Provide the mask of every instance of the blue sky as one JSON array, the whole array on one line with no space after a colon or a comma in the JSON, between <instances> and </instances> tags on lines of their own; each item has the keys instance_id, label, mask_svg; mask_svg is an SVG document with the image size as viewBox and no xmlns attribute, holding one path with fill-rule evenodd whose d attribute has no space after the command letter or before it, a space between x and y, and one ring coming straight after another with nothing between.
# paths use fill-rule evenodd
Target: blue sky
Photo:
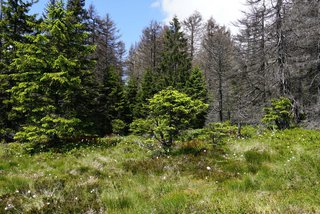
<instances>
[{"instance_id":1,"label":"blue sky","mask_svg":"<svg viewBox=\"0 0 320 214\"><path fill-rule=\"evenodd\" d=\"M149 25L152 20L162 21L165 17L163 12L157 8L152 6L153 0L86 0L86 6L92 3L100 16L103 17L107 14L109 14L116 24L122 39L125 42L127 51L135 42L138 42L141 34L142 30ZM49 0L40 0L31 11L41 14L46 5Z\"/></svg>"},{"instance_id":2,"label":"blue sky","mask_svg":"<svg viewBox=\"0 0 320 214\"><path fill-rule=\"evenodd\" d=\"M128 50L131 45L138 41L140 37L142 31L152 20L156 20L160 21L164 19L163 13L157 8L151 7L153 0L87 0L87 4L93 3L100 16L104 16L108 13L115 22L122 36L122 39L125 43Z\"/></svg>"},{"instance_id":3,"label":"blue sky","mask_svg":"<svg viewBox=\"0 0 320 214\"><path fill-rule=\"evenodd\" d=\"M166 23L175 15L181 20L191 15L196 10L200 12L205 20L206 20L212 17L220 24L227 26L234 34L238 31L233 25L234 22L241 17L241 10L244 10L244 2L247 0L86 0L87 6L92 3L95 7L99 15L102 17L109 14L115 23L120 32L121 38L125 43L127 51L135 42L138 42L143 29L149 25L152 20L155 20ZM43 9L49 0L40 0L34 7L32 11L42 14Z\"/></svg>"}]
</instances>

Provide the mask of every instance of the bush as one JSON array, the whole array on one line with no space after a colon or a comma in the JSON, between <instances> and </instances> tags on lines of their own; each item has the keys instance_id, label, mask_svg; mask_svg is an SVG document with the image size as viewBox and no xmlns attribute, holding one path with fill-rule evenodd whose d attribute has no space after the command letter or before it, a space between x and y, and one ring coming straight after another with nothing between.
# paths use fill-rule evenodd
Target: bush
<instances>
[{"instance_id":1,"label":"bush","mask_svg":"<svg viewBox=\"0 0 320 214\"><path fill-rule=\"evenodd\" d=\"M204 129L189 129L184 131L183 131L179 137L179 140L183 142L186 142L191 141L197 139L201 140L205 140L206 138L206 130Z\"/></svg>"},{"instance_id":2,"label":"bush","mask_svg":"<svg viewBox=\"0 0 320 214\"><path fill-rule=\"evenodd\" d=\"M224 143L227 138L231 137L235 137L237 133L237 127L233 125L231 125L229 121L228 122L220 123L212 123L208 124L208 125L205 130L206 130L206 134L209 141L211 141L213 145L220 145Z\"/></svg>"},{"instance_id":3,"label":"bush","mask_svg":"<svg viewBox=\"0 0 320 214\"><path fill-rule=\"evenodd\" d=\"M134 134L143 135L148 134L152 134L152 121L151 121L147 119L135 119L130 125L130 129L128 130Z\"/></svg>"},{"instance_id":4,"label":"bush","mask_svg":"<svg viewBox=\"0 0 320 214\"><path fill-rule=\"evenodd\" d=\"M127 126L125 122L119 119L113 119L111 125L112 123L112 130L114 134L124 134L126 126Z\"/></svg>"},{"instance_id":5,"label":"bush","mask_svg":"<svg viewBox=\"0 0 320 214\"><path fill-rule=\"evenodd\" d=\"M197 119L197 115L201 114L203 112L207 109L208 105L199 100L193 100L187 95L171 88L160 91L159 93L155 94L153 98L149 100L149 115L147 115L147 119L138 119L132 122L130 126L130 131L136 134L149 134L153 136L161 143L164 148L168 148L172 146L173 142L182 131L187 129L193 121Z\"/></svg>"},{"instance_id":6,"label":"bush","mask_svg":"<svg viewBox=\"0 0 320 214\"><path fill-rule=\"evenodd\" d=\"M264 108L265 115L264 116L262 120L262 122L266 124L266 126L270 129L278 129L282 130L288 128L294 124L294 116L292 111L293 105L292 101L288 98L282 97L278 99L272 99L271 102L271 106L269 107Z\"/></svg>"},{"instance_id":7,"label":"bush","mask_svg":"<svg viewBox=\"0 0 320 214\"><path fill-rule=\"evenodd\" d=\"M172 143L177 137L180 132L187 129L190 124L197 119L197 115L203 113L208 107L208 105L197 99L193 100L187 95L171 88L160 91L159 93L155 94L153 98L149 100L149 117L153 124L153 132L156 138L161 142L162 146L167 147L171 147Z\"/></svg>"}]
</instances>

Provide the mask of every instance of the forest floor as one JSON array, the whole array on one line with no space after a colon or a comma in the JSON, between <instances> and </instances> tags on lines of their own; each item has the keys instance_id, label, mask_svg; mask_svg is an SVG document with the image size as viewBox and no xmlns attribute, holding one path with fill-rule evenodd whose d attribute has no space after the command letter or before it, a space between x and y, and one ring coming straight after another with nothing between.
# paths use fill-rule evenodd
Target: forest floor
<instances>
[{"instance_id":1,"label":"forest floor","mask_svg":"<svg viewBox=\"0 0 320 214\"><path fill-rule=\"evenodd\" d=\"M155 141L133 136L104 138L97 143L84 143L70 144L53 148L35 148L30 144L12 144L0 145L0 213L159 213L320 213L320 131L296 129L275 132L267 131L260 132L252 129L245 138L237 139L229 138L225 145L218 148L199 140L194 140L187 143L177 142L170 153L164 153Z\"/></svg>"}]
</instances>

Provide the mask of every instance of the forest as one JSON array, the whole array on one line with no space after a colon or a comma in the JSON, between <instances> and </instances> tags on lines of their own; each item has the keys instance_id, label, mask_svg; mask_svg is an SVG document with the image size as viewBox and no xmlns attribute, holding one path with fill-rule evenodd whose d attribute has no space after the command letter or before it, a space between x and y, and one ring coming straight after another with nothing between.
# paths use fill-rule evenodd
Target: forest
<instances>
[{"instance_id":1,"label":"forest","mask_svg":"<svg viewBox=\"0 0 320 214\"><path fill-rule=\"evenodd\" d=\"M94 5L85 6L85 0L49 0L41 16L30 12L37 1L17 0L0 0L0 212L11 213L320 213L320 189L314 187L319 184L320 102L320 2L316 0L246 0L246 8L241 19L233 23L238 28L236 33L216 22L214 18L206 20L196 11L184 20L174 17L168 25L154 20L141 33L140 40L129 48L125 46L114 20L107 14L103 17L97 14Z\"/></svg>"},{"instance_id":2,"label":"forest","mask_svg":"<svg viewBox=\"0 0 320 214\"><path fill-rule=\"evenodd\" d=\"M75 0L66 2L58 1L49 1L42 17L28 13L34 3L26 1L2 1L1 20L1 74L0 78L1 108L0 114L1 136L2 141L39 142L53 142L91 136L102 137L112 133L126 134L148 127L149 131L155 132L152 126L160 127L159 122L148 120L158 117L163 125L161 132L168 132L167 128L177 129L168 135L173 135L185 128L200 128L212 122L225 122L249 124L259 124L262 120L281 129L300 124L307 127L319 127L320 68L319 5L318 1L286 1L280 0L276 2L263 0L246 2L249 9L236 24L240 32L233 36L227 28L216 23L214 19L203 20L201 14L196 12L186 19L180 21L175 16L167 26L153 20L143 31L140 41L131 47L126 58L126 51L115 24L108 14L103 19L97 15L93 5L86 9L84 1ZM190 118L190 121L177 121L185 127L175 127L165 118L159 118L168 112L154 112L148 108L150 99L157 93L169 88L185 94L192 99L203 102L207 107L200 105L188 110L191 114L181 115L183 111L174 113L180 117ZM289 115L281 116L278 110L265 112L272 105L279 107ZM176 97L178 103L183 98ZM186 105L181 102L175 105ZM162 103L167 101L159 99Z\"/></svg>"}]
</instances>

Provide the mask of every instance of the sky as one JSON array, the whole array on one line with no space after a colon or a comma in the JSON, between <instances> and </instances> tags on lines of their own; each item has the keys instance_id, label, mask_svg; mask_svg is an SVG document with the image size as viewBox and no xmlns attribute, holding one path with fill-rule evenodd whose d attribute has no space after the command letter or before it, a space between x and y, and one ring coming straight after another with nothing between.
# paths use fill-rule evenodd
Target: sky
<instances>
[{"instance_id":1,"label":"sky","mask_svg":"<svg viewBox=\"0 0 320 214\"><path fill-rule=\"evenodd\" d=\"M103 17L107 14L109 14L119 30L119 34L121 35L121 39L125 42L127 50L134 44L139 41L143 29L149 25L152 20L162 22L167 24L176 14L180 21L191 15L195 11L200 12L205 20L213 17L219 24L224 25L231 29L232 32L236 32L235 27L231 24L241 17L241 11L244 10L244 0L86 0L86 5L93 4L99 15ZM48 0L40 0L34 7L32 11L41 14Z\"/></svg>"}]
</instances>

